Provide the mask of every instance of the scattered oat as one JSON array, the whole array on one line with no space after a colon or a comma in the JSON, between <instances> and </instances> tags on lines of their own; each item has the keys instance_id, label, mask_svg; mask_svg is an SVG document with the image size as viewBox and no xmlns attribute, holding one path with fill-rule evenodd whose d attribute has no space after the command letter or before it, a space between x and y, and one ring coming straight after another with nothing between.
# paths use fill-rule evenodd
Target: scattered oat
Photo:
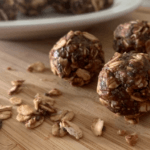
<instances>
[{"instance_id":1,"label":"scattered oat","mask_svg":"<svg viewBox=\"0 0 150 150\"><path fill-rule=\"evenodd\" d=\"M77 140L81 138L82 138L83 134L82 130L76 125L73 123L69 121L64 121L60 122L60 127L65 129L70 135L74 136Z\"/></svg>"},{"instance_id":2,"label":"scattered oat","mask_svg":"<svg viewBox=\"0 0 150 150\"><path fill-rule=\"evenodd\" d=\"M25 80L17 80L15 81L11 81L11 83L13 86L9 91L9 93L7 94L12 95L19 92L20 90L20 88Z\"/></svg>"},{"instance_id":3,"label":"scattered oat","mask_svg":"<svg viewBox=\"0 0 150 150\"><path fill-rule=\"evenodd\" d=\"M126 142L130 145L133 146L137 143L138 139L138 135L135 133L134 133L130 135L126 135L125 138Z\"/></svg>"},{"instance_id":4,"label":"scattered oat","mask_svg":"<svg viewBox=\"0 0 150 150\"><path fill-rule=\"evenodd\" d=\"M21 86L14 86L9 90L8 94L11 95L12 95L19 92L20 88L19 87Z\"/></svg>"},{"instance_id":5,"label":"scattered oat","mask_svg":"<svg viewBox=\"0 0 150 150\"><path fill-rule=\"evenodd\" d=\"M0 118L1 120L5 120L11 117L12 113L11 111L2 111L4 112L0 112Z\"/></svg>"},{"instance_id":6,"label":"scattered oat","mask_svg":"<svg viewBox=\"0 0 150 150\"><path fill-rule=\"evenodd\" d=\"M20 105L22 103L22 99L17 97L13 97L9 99L10 103L12 103L14 105Z\"/></svg>"},{"instance_id":7,"label":"scattered oat","mask_svg":"<svg viewBox=\"0 0 150 150\"><path fill-rule=\"evenodd\" d=\"M91 126L91 129L96 136L101 136L102 134L103 129L104 125L104 121L98 118L99 119L94 119L94 120Z\"/></svg>"},{"instance_id":8,"label":"scattered oat","mask_svg":"<svg viewBox=\"0 0 150 150\"><path fill-rule=\"evenodd\" d=\"M53 136L64 137L67 133L62 127L61 129L59 123L55 123L52 127L52 134Z\"/></svg>"},{"instance_id":9,"label":"scattered oat","mask_svg":"<svg viewBox=\"0 0 150 150\"><path fill-rule=\"evenodd\" d=\"M60 90L56 89L53 89L51 90L47 93L44 94L47 96L57 96L62 95L62 92Z\"/></svg>"},{"instance_id":10,"label":"scattered oat","mask_svg":"<svg viewBox=\"0 0 150 150\"><path fill-rule=\"evenodd\" d=\"M33 99L34 106L36 111L41 111L41 110L50 112L51 113L57 112L56 111L56 110L53 106L55 102L55 100L51 98L40 94L36 94L34 101Z\"/></svg>"},{"instance_id":11,"label":"scattered oat","mask_svg":"<svg viewBox=\"0 0 150 150\"><path fill-rule=\"evenodd\" d=\"M28 66L27 71L31 72L35 71L39 72L43 72L45 69L45 65L41 62L36 62Z\"/></svg>"},{"instance_id":12,"label":"scattered oat","mask_svg":"<svg viewBox=\"0 0 150 150\"><path fill-rule=\"evenodd\" d=\"M12 110L12 106L4 105L0 105L0 112L5 111L11 111Z\"/></svg>"},{"instance_id":13,"label":"scattered oat","mask_svg":"<svg viewBox=\"0 0 150 150\"><path fill-rule=\"evenodd\" d=\"M20 86L26 81L24 80L17 80L15 81L11 81L11 84L14 86Z\"/></svg>"},{"instance_id":14,"label":"scattered oat","mask_svg":"<svg viewBox=\"0 0 150 150\"><path fill-rule=\"evenodd\" d=\"M118 135L122 136L126 135L126 131L124 130L118 130L117 133Z\"/></svg>"},{"instance_id":15,"label":"scattered oat","mask_svg":"<svg viewBox=\"0 0 150 150\"><path fill-rule=\"evenodd\" d=\"M30 119L32 117L30 116L24 116L20 114L19 113L16 117L16 120L20 122L24 122Z\"/></svg>"},{"instance_id":16,"label":"scattered oat","mask_svg":"<svg viewBox=\"0 0 150 150\"><path fill-rule=\"evenodd\" d=\"M25 123L25 127L31 129L35 128L41 125L44 121L44 117L42 116L38 116L38 118L37 120L37 116L36 116L32 118Z\"/></svg>"},{"instance_id":17,"label":"scattered oat","mask_svg":"<svg viewBox=\"0 0 150 150\"><path fill-rule=\"evenodd\" d=\"M18 107L17 110L18 113L24 115L24 116L28 116L34 113L34 111L32 107L28 105L22 105Z\"/></svg>"}]
</instances>

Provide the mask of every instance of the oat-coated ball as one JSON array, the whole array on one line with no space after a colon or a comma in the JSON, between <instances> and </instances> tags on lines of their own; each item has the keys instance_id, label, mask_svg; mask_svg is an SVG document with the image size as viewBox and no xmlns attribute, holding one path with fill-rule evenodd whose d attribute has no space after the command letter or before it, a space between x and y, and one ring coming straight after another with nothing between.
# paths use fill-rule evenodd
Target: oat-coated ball
<instances>
[{"instance_id":1,"label":"oat-coated ball","mask_svg":"<svg viewBox=\"0 0 150 150\"><path fill-rule=\"evenodd\" d=\"M75 14L80 14L92 12L98 11L109 7L113 4L113 0L71 0L71 11Z\"/></svg>"},{"instance_id":2,"label":"oat-coated ball","mask_svg":"<svg viewBox=\"0 0 150 150\"><path fill-rule=\"evenodd\" d=\"M96 73L100 71L104 63L104 54L102 50L102 46L99 40L94 36L86 32L74 31L76 32L71 31L70 32L60 39L52 49L49 54L50 60L50 64L52 72L60 77L69 81L72 85L77 86L82 86L89 83L94 75Z\"/></svg>"},{"instance_id":3,"label":"oat-coated ball","mask_svg":"<svg viewBox=\"0 0 150 150\"><path fill-rule=\"evenodd\" d=\"M20 12L28 16L35 16L39 14L46 8L48 3L47 0L17 0L18 4L18 9L19 7Z\"/></svg>"},{"instance_id":4,"label":"oat-coated ball","mask_svg":"<svg viewBox=\"0 0 150 150\"><path fill-rule=\"evenodd\" d=\"M109 62L105 64L102 70L99 75L98 79L97 92L98 93L100 98L100 102L113 112L124 116L127 118L134 118L134 119L150 110L150 81L149 83L150 77L150 59L147 54L141 53L132 53L134 52L120 54L116 52L112 58Z\"/></svg>"},{"instance_id":5,"label":"oat-coated ball","mask_svg":"<svg viewBox=\"0 0 150 150\"><path fill-rule=\"evenodd\" d=\"M66 13L70 12L70 1L72 0L49 0L49 2L51 5L57 12L62 13Z\"/></svg>"},{"instance_id":6,"label":"oat-coated ball","mask_svg":"<svg viewBox=\"0 0 150 150\"><path fill-rule=\"evenodd\" d=\"M146 21L140 21L136 20L138 21L133 21L119 25L114 32L114 50L121 53L133 51L133 50L137 52L148 53L150 52L150 23L149 23Z\"/></svg>"},{"instance_id":7,"label":"oat-coated ball","mask_svg":"<svg viewBox=\"0 0 150 150\"><path fill-rule=\"evenodd\" d=\"M18 11L16 3L16 0L0 0L0 21L15 20L17 16Z\"/></svg>"}]
</instances>

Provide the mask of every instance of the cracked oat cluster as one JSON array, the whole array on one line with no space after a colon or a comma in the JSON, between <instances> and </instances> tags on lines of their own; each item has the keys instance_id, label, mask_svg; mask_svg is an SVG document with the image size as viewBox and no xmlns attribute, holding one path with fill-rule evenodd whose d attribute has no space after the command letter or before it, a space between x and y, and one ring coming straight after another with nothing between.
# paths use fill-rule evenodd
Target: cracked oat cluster
<instances>
[{"instance_id":1,"label":"cracked oat cluster","mask_svg":"<svg viewBox=\"0 0 150 150\"><path fill-rule=\"evenodd\" d=\"M14 0L0 0L0 21L15 20L17 16L18 11L17 8L16 1Z\"/></svg>"},{"instance_id":2,"label":"cracked oat cluster","mask_svg":"<svg viewBox=\"0 0 150 150\"><path fill-rule=\"evenodd\" d=\"M94 12L104 9L108 8L109 7L113 4L113 0L71 0L71 11L75 14L81 14L85 13Z\"/></svg>"},{"instance_id":3,"label":"cracked oat cluster","mask_svg":"<svg viewBox=\"0 0 150 150\"><path fill-rule=\"evenodd\" d=\"M148 54L140 53L133 53L133 52L121 54L116 52L112 58L108 63L106 63L99 75L98 82L97 91L100 97L100 102L113 112L121 115L125 116L125 120L132 124L137 123L138 123L138 118L145 113L149 111L150 111L150 86L149 82L150 78L150 60L148 56Z\"/></svg>"},{"instance_id":4,"label":"cracked oat cluster","mask_svg":"<svg viewBox=\"0 0 150 150\"><path fill-rule=\"evenodd\" d=\"M146 21L130 21L132 22L125 23L118 26L114 32L114 50L121 53L133 51L133 50L137 52L148 53L150 52L150 24Z\"/></svg>"},{"instance_id":5,"label":"cracked oat cluster","mask_svg":"<svg viewBox=\"0 0 150 150\"><path fill-rule=\"evenodd\" d=\"M46 8L47 4L47 0L17 0L18 4L18 9L19 7L20 12L28 16L34 16L39 14Z\"/></svg>"},{"instance_id":6,"label":"cracked oat cluster","mask_svg":"<svg viewBox=\"0 0 150 150\"><path fill-rule=\"evenodd\" d=\"M70 31L69 33L60 39L52 49L49 56L50 58L50 64L52 72L62 78L69 81L74 86L82 86L89 83L96 72L100 71L104 63L104 54L102 50L102 47L99 40L94 36L86 32L74 31L76 32Z\"/></svg>"}]
</instances>

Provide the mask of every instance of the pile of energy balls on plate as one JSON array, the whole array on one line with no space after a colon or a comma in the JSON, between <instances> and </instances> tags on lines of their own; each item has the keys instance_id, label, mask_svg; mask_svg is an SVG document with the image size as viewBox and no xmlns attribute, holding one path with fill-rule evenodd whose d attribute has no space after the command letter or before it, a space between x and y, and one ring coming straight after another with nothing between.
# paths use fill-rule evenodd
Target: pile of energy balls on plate
<instances>
[{"instance_id":1,"label":"pile of energy balls on plate","mask_svg":"<svg viewBox=\"0 0 150 150\"><path fill-rule=\"evenodd\" d=\"M49 56L51 69L54 74L70 82L74 86L82 86L87 84L92 81L93 77L100 72L98 79L97 92L99 95L99 99L101 103L105 106L111 111L118 115L124 116L125 120L131 124L135 124L139 122L139 117L143 115L150 110L150 59L149 55L150 49L150 23L146 21L130 21L132 22L125 23L118 26L114 32L114 49L116 52L112 58L105 65L104 54L103 49L99 39L89 33L85 32L75 31L71 31L59 40L54 46L50 52Z\"/></svg>"},{"instance_id":2,"label":"pile of energy balls on plate","mask_svg":"<svg viewBox=\"0 0 150 150\"><path fill-rule=\"evenodd\" d=\"M86 13L99 11L103 9L105 9L109 7L113 4L113 0L0 0L0 20L6 20L4 21L10 20L14 20L17 18L18 12L20 12L25 15L30 16L36 16L42 13L46 8L50 7L54 8L55 11L59 13L67 13L78 14L82 14Z\"/></svg>"}]
</instances>

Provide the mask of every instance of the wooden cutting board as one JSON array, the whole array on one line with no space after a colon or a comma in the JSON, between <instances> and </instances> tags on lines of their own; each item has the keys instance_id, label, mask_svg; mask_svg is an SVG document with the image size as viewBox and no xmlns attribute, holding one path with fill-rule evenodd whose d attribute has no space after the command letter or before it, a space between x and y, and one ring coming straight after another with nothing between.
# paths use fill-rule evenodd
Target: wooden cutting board
<instances>
[{"instance_id":1,"label":"wooden cutting board","mask_svg":"<svg viewBox=\"0 0 150 150\"><path fill-rule=\"evenodd\" d=\"M133 149L146 150L150 150L150 116L147 115L140 119L140 123L137 125L130 125L126 123L122 117L117 117L99 103L98 96L96 92L97 80L97 76L89 85L79 88L70 86L69 83L64 81L53 75L49 68L49 64L48 53L52 46L58 39L58 38L43 41L17 42L0 41L0 104L10 105L9 100L8 91L11 87L10 81L24 78L25 82L22 92L21 92L15 96L23 98L23 104L28 104L34 106L32 101L36 93L40 93L43 94L53 88L58 88L63 92L63 96L56 97L56 108L73 110L76 115L73 121L75 123L82 129L84 135L82 139L78 141L68 135L63 138L56 138L51 135L51 129L52 123L48 117L41 126L32 130L26 129L23 124L16 121L16 107L13 107L13 114L11 118L3 122L3 126L0 132L0 150L104 150L108 149L117 150L129 150ZM150 20L149 17L150 15L148 10L142 8L122 18L98 25L87 31L97 36L101 40L105 53L106 63L111 58L114 52L112 48L113 31L118 24L128 21L138 19ZM90 128L93 119L99 117L105 121L106 131L104 132L102 137L95 137L91 131ZM127 130L129 134L135 132L139 135L139 140L135 147L131 147L126 143L124 137L117 136L117 130L119 129ZM30 73L26 71L27 66L32 63L37 61L41 61L46 64L47 70L43 73ZM14 70L8 72L7 67L12 67Z\"/></svg>"}]
</instances>

